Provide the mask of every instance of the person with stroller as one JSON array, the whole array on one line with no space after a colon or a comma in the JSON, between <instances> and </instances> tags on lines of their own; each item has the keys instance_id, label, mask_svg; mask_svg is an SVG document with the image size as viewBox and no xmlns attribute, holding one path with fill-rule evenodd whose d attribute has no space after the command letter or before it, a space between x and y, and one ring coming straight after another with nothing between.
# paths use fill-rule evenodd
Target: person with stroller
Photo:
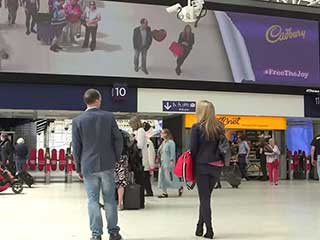
<instances>
[{"instance_id":1,"label":"person with stroller","mask_svg":"<svg viewBox=\"0 0 320 240\"><path fill-rule=\"evenodd\" d=\"M33 33L37 33L36 29L35 31L36 19L37 13L39 12L40 6L40 0L23 0L23 5L25 10L26 18L26 30L27 28L26 34L29 35L30 35L31 31Z\"/></svg>"},{"instance_id":2,"label":"person with stroller","mask_svg":"<svg viewBox=\"0 0 320 240\"><path fill-rule=\"evenodd\" d=\"M85 32L85 39L83 44L83 48L88 48L89 44L90 34L91 36L91 42L90 47L91 51L94 51L96 47L96 39L98 26L98 22L101 21L101 16L98 10L97 11L96 2L91 0L90 5L86 10L84 15L86 31Z\"/></svg>"},{"instance_id":3,"label":"person with stroller","mask_svg":"<svg viewBox=\"0 0 320 240\"><path fill-rule=\"evenodd\" d=\"M14 150L14 158L16 166L16 175L21 174L19 173L23 172L28 156L28 148L26 144L25 145L25 141L23 138L19 138L17 141L17 143Z\"/></svg>"}]
</instances>

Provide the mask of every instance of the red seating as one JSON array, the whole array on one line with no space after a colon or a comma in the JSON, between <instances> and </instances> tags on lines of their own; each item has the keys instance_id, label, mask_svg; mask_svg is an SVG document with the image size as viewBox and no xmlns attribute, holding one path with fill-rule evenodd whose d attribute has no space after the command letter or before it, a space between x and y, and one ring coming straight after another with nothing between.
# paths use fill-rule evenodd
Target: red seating
<instances>
[{"instance_id":1,"label":"red seating","mask_svg":"<svg viewBox=\"0 0 320 240\"><path fill-rule=\"evenodd\" d=\"M36 170L37 160L36 161L37 157L37 151L34 147L33 149L31 149L29 156L29 158L27 162L27 165L28 169L32 170L30 171L34 171Z\"/></svg>"},{"instance_id":2,"label":"red seating","mask_svg":"<svg viewBox=\"0 0 320 240\"><path fill-rule=\"evenodd\" d=\"M39 149L38 152L38 167L39 171L43 171L46 164L45 158L44 155L44 149Z\"/></svg>"},{"instance_id":3,"label":"red seating","mask_svg":"<svg viewBox=\"0 0 320 240\"><path fill-rule=\"evenodd\" d=\"M51 161L50 159L51 165L51 169L54 171L58 170L57 169L57 158L58 160L57 155L57 151L56 149L52 149L51 154Z\"/></svg>"},{"instance_id":4,"label":"red seating","mask_svg":"<svg viewBox=\"0 0 320 240\"><path fill-rule=\"evenodd\" d=\"M63 171L65 170L67 166L67 162L65 156L65 151L64 149L60 149L59 152L59 168L62 172Z\"/></svg>"}]
</instances>

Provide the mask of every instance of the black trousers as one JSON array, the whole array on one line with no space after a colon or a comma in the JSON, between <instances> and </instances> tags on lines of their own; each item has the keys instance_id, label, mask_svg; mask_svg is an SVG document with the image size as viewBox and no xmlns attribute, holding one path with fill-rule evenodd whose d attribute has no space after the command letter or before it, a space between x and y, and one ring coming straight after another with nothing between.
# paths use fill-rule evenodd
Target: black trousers
<instances>
[{"instance_id":1,"label":"black trousers","mask_svg":"<svg viewBox=\"0 0 320 240\"><path fill-rule=\"evenodd\" d=\"M240 171L241 173L241 177L243 178L247 178L247 165L246 156L248 155L244 154L239 154L238 158Z\"/></svg>"},{"instance_id":2,"label":"black trousers","mask_svg":"<svg viewBox=\"0 0 320 240\"><path fill-rule=\"evenodd\" d=\"M16 19L17 15L18 6L13 5L13 6L8 5L8 20L10 24L15 24Z\"/></svg>"},{"instance_id":3,"label":"black trousers","mask_svg":"<svg viewBox=\"0 0 320 240\"><path fill-rule=\"evenodd\" d=\"M263 180L268 180L267 166L266 157L261 157L260 160L261 168L263 175Z\"/></svg>"},{"instance_id":4,"label":"black trousers","mask_svg":"<svg viewBox=\"0 0 320 240\"><path fill-rule=\"evenodd\" d=\"M198 224L201 225L205 224L207 229L212 229L212 221L211 200L211 196L214 188L217 183L220 179L219 175L220 175L219 170L215 167L210 166L206 166L207 170L200 170L202 169L197 170L196 177L199 198L200 202L199 211L199 217Z\"/></svg>"},{"instance_id":5,"label":"black trousers","mask_svg":"<svg viewBox=\"0 0 320 240\"><path fill-rule=\"evenodd\" d=\"M186 59L190 53L191 51L191 49L186 47L182 47L184 48L184 54L180 57L177 58L177 68L180 69Z\"/></svg>"},{"instance_id":6,"label":"black trousers","mask_svg":"<svg viewBox=\"0 0 320 240\"><path fill-rule=\"evenodd\" d=\"M94 27L88 26L86 26L85 37L84 44L83 42L83 47L88 47L90 38L91 35L91 42L90 46L91 50L95 50L96 46L96 39L98 26Z\"/></svg>"},{"instance_id":7,"label":"black trousers","mask_svg":"<svg viewBox=\"0 0 320 240\"><path fill-rule=\"evenodd\" d=\"M144 174L144 184L146 185L144 185L146 193L149 195L153 195L153 192L150 177L151 179L150 173L149 171L145 171Z\"/></svg>"},{"instance_id":8,"label":"black trousers","mask_svg":"<svg viewBox=\"0 0 320 240\"><path fill-rule=\"evenodd\" d=\"M30 32L30 30L36 30L34 29L36 22L36 12L27 11L25 12L26 16L26 27L28 32ZM31 29L30 26L30 22L31 24Z\"/></svg>"}]
</instances>

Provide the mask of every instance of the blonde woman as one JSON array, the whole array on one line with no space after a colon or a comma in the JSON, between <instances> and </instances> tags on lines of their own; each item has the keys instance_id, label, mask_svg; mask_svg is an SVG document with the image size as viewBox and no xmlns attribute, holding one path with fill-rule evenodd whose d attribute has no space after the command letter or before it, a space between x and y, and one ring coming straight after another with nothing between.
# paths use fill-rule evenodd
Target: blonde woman
<instances>
[{"instance_id":1,"label":"blonde woman","mask_svg":"<svg viewBox=\"0 0 320 240\"><path fill-rule=\"evenodd\" d=\"M150 171L153 167L152 165L153 161L149 159L149 154L147 140L147 136L140 118L136 115L130 119L129 123L134 133L135 139L137 143L137 147L141 150L142 156L142 161L144 169L144 176L139 176L142 178L139 180L143 181L143 185L146 192L146 197L152 197L153 193L150 178L151 178Z\"/></svg>"},{"instance_id":2,"label":"blonde woman","mask_svg":"<svg viewBox=\"0 0 320 240\"><path fill-rule=\"evenodd\" d=\"M271 138L268 143L265 147L264 149L266 157L268 173L269 173L269 180L271 185L276 184L274 185L278 185L279 178L279 174L280 156L280 151L278 147L275 143L274 139Z\"/></svg>"},{"instance_id":3,"label":"blonde woman","mask_svg":"<svg viewBox=\"0 0 320 240\"><path fill-rule=\"evenodd\" d=\"M198 103L196 112L197 118L197 123L192 127L191 134L190 148L192 157L193 158L200 203L199 214L199 218L196 230L196 236L202 236L209 239L213 239L214 235L211 216L211 195L214 188L220 177L222 168L224 164L220 156L218 149L218 139L222 133L224 135L224 128L221 122L218 121L216 117L214 105L208 101L202 101ZM205 224L207 233L203 235L203 228Z\"/></svg>"}]
</instances>

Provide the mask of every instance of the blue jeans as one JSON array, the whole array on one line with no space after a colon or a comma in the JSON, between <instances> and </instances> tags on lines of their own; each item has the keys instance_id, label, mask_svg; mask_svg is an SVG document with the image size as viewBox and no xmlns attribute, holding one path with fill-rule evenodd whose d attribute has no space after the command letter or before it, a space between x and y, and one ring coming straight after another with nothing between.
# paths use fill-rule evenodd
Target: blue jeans
<instances>
[{"instance_id":1,"label":"blue jeans","mask_svg":"<svg viewBox=\"0 0 320 240\"><path fill-rule=\"evenodd\" d=\"M117 206L115 198L115 190L114 169L106 171L92 174L84 177L84 182L88 198L88 207L90 222L90 229L92 233L92 236L101 236L103 233L103 224L100 206L99 207L100 194L100 190L102 191L103 199L105 207L105 213L107 221L108 226L107 227L109 234L116 234L121 230L118 226L118 217Z\"/></svg>"}]
</instances>

